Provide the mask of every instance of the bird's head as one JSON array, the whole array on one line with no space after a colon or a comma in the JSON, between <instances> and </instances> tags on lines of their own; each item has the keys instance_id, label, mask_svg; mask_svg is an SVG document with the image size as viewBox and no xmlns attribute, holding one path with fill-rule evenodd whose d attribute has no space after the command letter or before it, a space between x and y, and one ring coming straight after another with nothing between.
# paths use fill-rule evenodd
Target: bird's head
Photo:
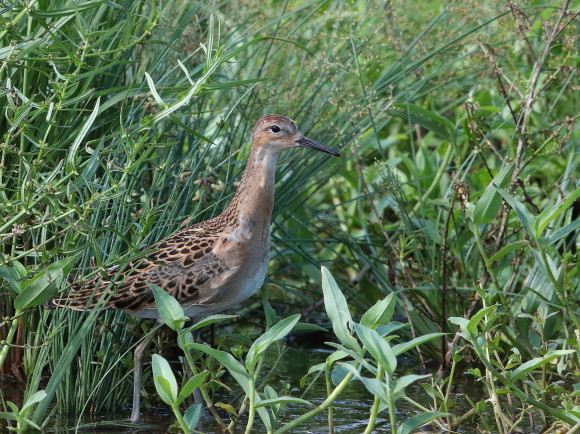
<instances>
[{"instance_id":1,"label":"bird's head","mask_svg":"<svg viewBox=\"0 0 580 434\"><path fill-rule=\"evenodd\" d=\"M272 114L261 117L257 122L253 130L252 141L254 147L261 147L276 152L281 152L286 149L298 147L308 148L327 153L334 156L340 156L339 153L313 140L306 137L300 133L295 122L291 119L285 116Z\"/></svg>"}]
</instances>

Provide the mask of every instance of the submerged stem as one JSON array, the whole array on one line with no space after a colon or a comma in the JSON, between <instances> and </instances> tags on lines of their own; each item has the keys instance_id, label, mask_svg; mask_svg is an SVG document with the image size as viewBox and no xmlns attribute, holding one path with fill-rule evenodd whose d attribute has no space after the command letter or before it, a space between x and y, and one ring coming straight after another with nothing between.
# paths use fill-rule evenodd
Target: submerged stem
<instances>
[{"instance_id":1,"label":"submerged stem","mask_svg":"<svg viewBox=\"0 0 580 434\"><path fill-rule=\"evenodd\" d=\"M379 397L375 395L373 404L369 418L369 421L366 429L363 434L369 434L373 431L376 421L377 416L379 411L380 399ZM380 381L382 381L384 372L383 368L381 364L379 364L376 377Z\"/></svg>"},{"instance_id":2,"label":"submerged stem","mask_svg":"<svg viewBox=\"0 0 580 434\"><path fill-rule=\"evenodd\" d=\"M353 376L353 372L349 372L322 404L321 404L316 408L306 413L287 424L276 431L275 430L275 434L286 432L291 430L300 424L308 420L314 416L322 412L328 408L334 401L349 383Z\"/></svg>"},{"instance_id":3,"label":"submerged stem","mask_svg":"<svg viewBox=\"0 0 580 434\"><path fill-rule=\"evenodd\" d=\"M333 413L333 407L331 403L328 408L328 426L329 434L331 434L334 432ZM330 377L329 367L328 366L326 370L325 368L325 377L327 396L330 396L331 392L331 381L332 381Z\"/></svg>"}]
</instances>

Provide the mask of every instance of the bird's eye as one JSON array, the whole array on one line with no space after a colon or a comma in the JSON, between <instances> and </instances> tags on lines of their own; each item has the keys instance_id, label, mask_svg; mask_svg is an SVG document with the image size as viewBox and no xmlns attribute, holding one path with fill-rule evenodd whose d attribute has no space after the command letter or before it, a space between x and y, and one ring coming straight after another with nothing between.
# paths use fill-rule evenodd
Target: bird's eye
<instances>
[{"instance_id":1,"label":"bird's eye","mask_svg":"<svg viewBox=\"0 0 580 434\"><path fill-rule=\"evenodd\" d=\"M270 128L272 132L277 133L281 131L280 127L276 125L272 125Z\"/></svg>"}]
</instances>

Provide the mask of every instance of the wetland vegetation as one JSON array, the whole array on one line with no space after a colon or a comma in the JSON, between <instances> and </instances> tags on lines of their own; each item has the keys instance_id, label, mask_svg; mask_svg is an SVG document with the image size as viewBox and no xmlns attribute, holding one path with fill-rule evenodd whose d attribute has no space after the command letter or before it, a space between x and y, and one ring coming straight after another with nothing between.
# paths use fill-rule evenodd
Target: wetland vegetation
<instances>
[{"instance_id":1,"label":"wetland vegetation","mask_svg":"<svg viewBox=\"0 0 580 434\"><path fill-rule=\"evenodd\" d=\"M196 326L184 320L178 303L156 292L165 321L144 371L144 405L165 413L159 432L201 429L255 432L412 432L427 423L442 431L533 432L576 432L580 427L578 245L579 228L578 147L578 1L439 1L309 1L225 2L134 0L14 0L0 5L0 430L56 432L95 423L99 416L116 423L130 415L132 350L156 324L115 311L45 310L43 303L72 284L143 256L146 248L188 223L215 217L228 204L245 164L252 125L264 113L280 113L295 119L303 133L344 154L335 160L318 153L296 152L280 161L273 220L271 261L264 288L243 305ZM316 348L312 363L292 365L290 374L280 370L296 348ZM200 386L208 407L194 404L191 391ZM357 415L340 410L350 403Z\"/></svg>"}]
</instances>

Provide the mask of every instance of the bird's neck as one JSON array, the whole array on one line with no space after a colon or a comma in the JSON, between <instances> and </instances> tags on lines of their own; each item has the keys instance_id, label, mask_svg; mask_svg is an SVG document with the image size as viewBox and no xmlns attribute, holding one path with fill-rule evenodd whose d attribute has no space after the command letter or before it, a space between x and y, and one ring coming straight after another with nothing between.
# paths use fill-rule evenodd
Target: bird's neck
<instances>
[{"instance_id":1,"label":"bird's neck","mask_svg":"<svg viewBox=\"0 0 580 434\"><path fill-rule=\"evenodd\" d=\"M231 203L225 212L233 217L247 217L260 220L270 220L274 202L275 176L275 171L278 155L276 152L260 147L253 147L248 158L246 166L236 193Z\"/></svg>"}]
</instances>

